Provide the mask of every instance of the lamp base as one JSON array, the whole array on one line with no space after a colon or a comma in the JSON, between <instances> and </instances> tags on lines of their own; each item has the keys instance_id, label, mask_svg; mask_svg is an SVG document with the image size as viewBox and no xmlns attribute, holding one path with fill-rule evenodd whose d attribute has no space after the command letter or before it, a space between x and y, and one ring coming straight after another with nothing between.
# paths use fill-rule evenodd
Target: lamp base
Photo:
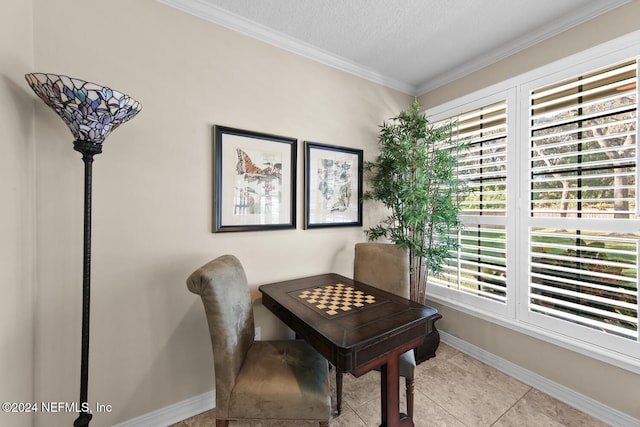
<instances>
[{"instance_id":1,"label":"lamp base","mask_svg":"<svg viewBox=\"0 0 640 427\"><path fill-rule=\"evenodd\" d=\"M83 427L88 426L90 421L92 417L92 414L86 413L84 412L79 415L79 417L74 421L73 426L76 427Z\"/></svg>"}]
</instances>

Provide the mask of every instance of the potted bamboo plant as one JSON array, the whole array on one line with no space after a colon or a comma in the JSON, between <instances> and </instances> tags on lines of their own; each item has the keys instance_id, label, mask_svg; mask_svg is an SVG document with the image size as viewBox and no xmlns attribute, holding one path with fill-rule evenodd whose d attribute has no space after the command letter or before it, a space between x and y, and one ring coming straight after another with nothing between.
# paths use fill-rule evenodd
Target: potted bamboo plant
<instances>
[{"instance_id":1,"label":"potted bamboo plant","mask_svg":"<svg viewBox=\"0 0 640 427\"><path fill-rule=\"evenodd\" d=\"M416 100L409 108L382 125L379 134L380 153L374 162L365 162L364 169L370 179L370 189L364 193L364 199L382 202L389 211L388 216L375 226L365 230L368 240L385 239L409 250L410 262L410 299L425 305L427 281L430 276L441 272L445 260L450 256L451 250L457 247L457 232L460 228L458 195L464 190L456 177L457 155L461 147L452 143L451 136L453 123L442 126L434 126L420 111L420 103Z\"/></svg>"}]
</instances>

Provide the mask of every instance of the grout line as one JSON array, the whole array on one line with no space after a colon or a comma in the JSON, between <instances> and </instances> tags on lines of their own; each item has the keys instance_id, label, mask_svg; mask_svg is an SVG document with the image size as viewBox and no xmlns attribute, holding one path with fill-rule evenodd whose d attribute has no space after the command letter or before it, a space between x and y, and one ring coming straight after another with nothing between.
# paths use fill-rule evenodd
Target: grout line
<instances>
[{"instance_id":1,"label":"grout line","mask_svg":"<svg viewBox=\"0 0 640 427\"><path fill-rule=\"evenodd\" d=\"M513 408L533 390L533 387L529 386L529 390L525 393L519 398L503 413L489 426L494 426L497 422L510 412Z\"/></svg>"},{"instance_id":2,"label":"grout line","mask_svg":"<svg viewBox=\"0 0 640 427\"><path fill-rule=\"evenodd\" d=\"M414 389L414 395L416 391L420 393L434 405L441 409L444 412L450 416L462 425L466 427L471 427L461 420L454 414L450 412L450 411L443 407L432 399L426 394L421 390ZM448 362L448 359L444 359L442 360L447 360Z\"/></svg>"}]
</instances>

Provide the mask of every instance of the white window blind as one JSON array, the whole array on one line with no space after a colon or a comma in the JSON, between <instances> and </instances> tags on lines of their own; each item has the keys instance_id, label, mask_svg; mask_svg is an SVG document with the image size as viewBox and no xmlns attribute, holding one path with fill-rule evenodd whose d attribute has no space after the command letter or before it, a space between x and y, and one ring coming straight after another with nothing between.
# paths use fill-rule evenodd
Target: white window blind
<instances>
[{"instance_id":1,"label":"white window blind","mask_svg":"<svg viewBox=\"0 0 640 427\"><path fill-rule=\"evenodd\" d=\"M638 233L630 233L629 221L637 220L637 62L631 60L530 91L529 138L529 259L529 310L537 314L638 341Z\"/></svg>"},{"instance_id":2,"label":"white window blind","mask_svg":"<svg viewBox=\"0 0 640 427\"><path fill-rule=\"evenodd\" d=\"M457 237L459 246L446 263L442 274L431 279L432 284L453 289L470 294L504 303L507 297L506 274L507 156L507 101L503 100L459 115L442 120L434 124L455 122L453 140L458 144L465 144L466 148L458 153L458 178L466 185L468 192L460 199L461 217L464 227Z\"/></svg>"},{"instance_id":3,"label":"white window blind","mask_svg":"<svg viewBox=\"0 0 640 427\"><path fill-rule=\"evenodd\" d=\"M531 212L533 216L620 218L629 218L636 215L636 118L637 98L635 60L533 91L531 95L531 136L530 140L531 176Z\"/></svg>"},{"instance_id":4,"label":"white window blind","mask_svg":"<svg viewBox=\"0 0 640 427\"><path fill-rule=\"evenodd\" d=\"M638 339L637 316L638 240L619 233L615 234L580 230L566 230L534 228L531 232L531 257L530 310L634 340Z\"/></svg>"}]
</instances>

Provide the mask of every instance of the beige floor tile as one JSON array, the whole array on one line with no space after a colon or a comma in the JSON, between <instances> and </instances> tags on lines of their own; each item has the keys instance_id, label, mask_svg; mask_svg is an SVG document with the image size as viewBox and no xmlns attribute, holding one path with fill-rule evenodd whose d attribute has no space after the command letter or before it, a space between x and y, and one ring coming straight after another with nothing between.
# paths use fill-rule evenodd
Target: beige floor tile
<instances>
[{"instance_id":1,"label":"beige floor tile","mask_svg":"<svg viewBox=\"0 0 640 427\"><path fill-rule=\"evenodd\" d=\"M314 422L285 421L229 421L229 427L318 427L318 423ZM215 423L210 426L215 427Z\"/></svg>"},{"instance_id":2,"label":"beige floor tile","mask_svg":"<svg viewBox=\"0 0 640 427\"><path fill-rule=\"evenodd\" d=\"M420 392L415 393L414 421L415 427L465 427L463 423L458 420L430 399ZM367 402L355 409L355 413L363 420L368 427L379 427L381 416L381 411L379 399L374 399ZM330 426L335 427L332 421Z\"/></svg>"},{"instance_id":3,"label":"beige floor tile","mask_svg":"<svg viewBox=\"0 0 640 427\"><path fill-rule=\"evenodd\" d=\"M465 427L463 423L457 419L420 391L416 391L415 395L414 410L414 421L415 427Z\"/></svg>"},{"instance_id":4,"label":"beige floor tile","mask_svg":"<svg viewBox=\"0 0 640 427\"><path fill-rule=\"evenodd\" d=\"M419 365L420 366L431 363L437 363L440 361L445 361L452 357L462 353L460 351L444 343L440 343L436 352L436 357L428 360Z\"/></svg>"},{"instance_id":5,"label":"beige floor tile","mask_svg":"<svg viewBox=\"0 0 640 427\"><path fill-rule=\"evenodd\" d=\"M319 423L313 422L303 422L265 421L229 421L229 427L317 427ZM211 410L206 412L171 425L168 427L215 427L216 421L215 414L215 410Z\"/></svg>"},{"instance_id":6,"label":"beige floor tile","mask_svg":"<svg viewBox=\"0 0 640 427\"><path fill-rule=\"evenodd\" d=\"M366 426L371 427L376 426L376 427L380 424L381 416L381 407L379 398L375 398L363 404L358 407L354 408L355 413L363 420Z\"/></svg>"},{"instance_id":7,"label":"beige floor tile","mask_svg":"<svg viewBox=\"0 0 640 427\"><path fill-rule=\"evenodd\" d=\"M445 344L441 344L436 357L420 364L416 369L415 388L414 422L416 427L544 427L605 427L605 424L514 379L487 365ZM378 427L380 420L380 372L373 371L357 379L349 374L344 375L343 410L341 415L331 420L330 427ZM215 411L209 411L174 424L169 427L215 427ZM231 427L291 427L316 426L316 423L268 423L264 422L246 423L231 423ZM400 383L401 411L406 411L406 404L404 382ZM335 390L335 371L331 371L331 387ZM335 409L335 393L331 399Z\"/></svg>"},{"instance_id":8,"label":"beige floor tile","mask_svg":"<svg viewBox=\"0 0 640 427\"><path fill-rule=\"evenodd\" d=\"M564 427L563 424L532 408L519 402L499 419L492 427L520 427L524 426L529 427Z\"/></svg>"},{"instance_id":9,"label":"beige floor tile","mask_svg":"<svg viewBox=\"0 0 640 427\"><path fill-rule=\"evenodd\" d=\"M343 403L353 408L357 408L373 398L379 398L380 390L380 373L376 371L372 371L362 376L357 378L349 374L345 374L343 378L343 391L342 395Z\"/></svg>"},{"instance_id":10,"label":"beige floor tile","mask_svg":"<svg viewBox=\"0 0 640 427\"><path fill-rule=\"evenodd\" d=\"M381 410L380 391L380 373L375 370L361 377L357 378L350 375L345 375L343 387L343 402L354 410L359 417L369 426L379 426ZM406 412L406 387L404 379L402 378L399 386L400 394L400 412ZM333 421L331 425L333 427Z\"/></svg>"},{"instance_id":11,"label":"beige floor tile","mask_svg":"<svg viewBox=\"0 0 640 427\"><path fill-rule=\"evenodd\" d=\"M547 418L567 427L606 427L606 424L574 408L547 395L536 389L531 389L518 403L513 409L523 412L534 413L539 414L540 418ZM532 424L537 426L539 424Z\"/></svg>"},{"instance_id":12,"label":"beige floor tile","mask_svg":"<svg viewBox=\"0 0 640 427\"><path fill-rule=\"evenodd\" d=\"M204 427L215 426L215 410L210 410L193 417L191 417L176 424L171 425L170 427Z\"/></svg>"},{"instance_id":13,"label":"beige floor tile","mask_svg":"<svg viewBox=\"0 0 640 427\"><path fill-rule=\"evenodd\" d=\"M366 423L350 408L347 407L343 410L341 415L339 417L335 418L330 421L330 427L368 427Z\"/></svg>"},{"instance_id":14,"label":"beige floor tile","mask_svg":"<svg viewBox=\"0 0 640 427\"><path fill-rule=\"evenodd\" d=\"M474 369L468 370L450 360L419 372L416 379L416 387L428 397L442 407L449 413L468 426L489 426L494 422L521 398L525 393L527 389L520 389L516 390L497 386L489 383L484 372L478 372Z\"/></svg>"},{"instance_id":15,"label":"beige floor tile","mask_svg":"<svg viewBox=\"0 0 640 427\"><path fill-rule=\"evenodd\" d=\"M498 370L463 353L460 353L448 359L450 362L460 367L476 378L490 386L502 389L515 396L522 397L529 391L531 387L505 374Z\"/></svg>"}]
</instances>

